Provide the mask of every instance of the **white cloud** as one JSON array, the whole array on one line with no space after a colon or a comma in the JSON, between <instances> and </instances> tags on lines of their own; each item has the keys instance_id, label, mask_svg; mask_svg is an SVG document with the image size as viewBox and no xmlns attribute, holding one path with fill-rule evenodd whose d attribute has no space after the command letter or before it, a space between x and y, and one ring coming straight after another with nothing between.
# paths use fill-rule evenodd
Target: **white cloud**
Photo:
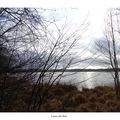
<instances>
[{"instance_id":1,"label":"white cloud","mask_svg":"<svg viewBox=\"0 0 120 120\"><path fill-rule=\"evenodd\" d=\"M69 16L72 20L73 17L73 21L76 25L76 26L80 24L82 20L86 17L86 16L89 11L89 15L88 19L90 22L90 26L88 32L85 34L89 36L84 39L84 45L88 46L87 42L88 44L92 38L100 38L102 36L102 32L104 28L104 17L106 9L110 7L120 7L120 0L85 0L0 0L0 7L33 7L49 9L58 8L70 8L70 7L75 9L75 11L71 11L69 10L67 11ZM58 12L53 14L54 13L47 13L46 15L50 17L50 18L55 15L55 16L59 17L58 18L64 14L62 10L58 9L60 10ZM91 55L91 53L87 51L86 54L86 56ZM79 47L78 50L75 50L81 52L81 50Z\"/></svg>"}]
</instances>

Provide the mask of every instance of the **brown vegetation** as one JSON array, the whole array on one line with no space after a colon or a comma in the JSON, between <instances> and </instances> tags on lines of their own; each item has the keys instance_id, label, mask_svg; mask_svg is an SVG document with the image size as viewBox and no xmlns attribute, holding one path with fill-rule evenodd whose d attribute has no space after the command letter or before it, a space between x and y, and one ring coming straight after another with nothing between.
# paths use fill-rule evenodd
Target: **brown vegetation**
<instances>
[{"instance_id":1,"label":"brown vegetation","mask_svg":"<svg viewBox=\"0 0 120 120\"><path fill-rule=\"evenodd\" d=\"M83 88L82 91L79 91L74 85L61 84L58 83L54 85L49 89L47 94L39 110L39 112L63 112L109 112L111 111L116 112L120 111L120 102L116 97L116 96L115 92L113 88L108 86L100 86L96 87L93 89ZM2 102L2 105L0 111L27 111L28 103L31 94L31 90L34 85L28 81L20 80L16 80L13 76L13 79L11 76L11 78L3 89L3 90L4 94L4 101L0 101ZM3 93L0 93L1 94L3 94Z\"/></svg>"},{"instance_id":2,"label":"brown vegetation","mask_svg":"<svg viewBox=\"0 0 120 120\"><path fill-rule=\"evenodd\" d=\"M56 111L61 112L59 111L66 112L101 112L109 112L111 111L116 112L120 111L120 103L116 96L115 92L113 88L108 86L98 86L93 89L83 88L82 91L79 91L75 86L69 85L63 85L59 84L61 85L54 85L54 87L50 89L50 91L49 92L53 94L51 95L55 97L51 99L48 98L47 103L44 103L41 107L42 110L44 107L44 111ZM66 90L66 88L70 88L75 88L73 89ZM43 106L47 105L47 107L46 108ZM52 108L50 107L52 104Z\"/></svg>"}]
</instances>

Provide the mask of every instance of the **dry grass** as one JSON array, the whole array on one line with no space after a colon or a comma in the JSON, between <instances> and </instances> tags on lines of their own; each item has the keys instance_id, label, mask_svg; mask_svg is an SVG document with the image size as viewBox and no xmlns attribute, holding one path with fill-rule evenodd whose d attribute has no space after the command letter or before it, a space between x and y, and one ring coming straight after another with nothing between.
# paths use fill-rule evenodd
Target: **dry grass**
<instances>
[{"instance_id":1,"label":"dry grass","mask_svg":"<svg viewBox=\"0 0 120 120\"><path fill-rule=\"evenodd\" d=\"M63 111L80 112L101 112L120 111L120 102L116 98L115 92L113 88L108 86L100 86L96 87L93 89L83 88L83 90L81 91L77 90L77 88L73 90L71 89L70 88L68 93L68 91L66 91L66 86L69 88L68 85L64 86L66 85L60 85L59 88L60 89L58 93L57 95L60 96L57 99L58 102L60 99L61 104L62 102L60 109L57 109L57 111ZM62 92L62 94L59 93L61 90ZM58 86L56 88L58 91ZM53 91L53 94L56 94L56 92L54 93ZM54 88L55 90L55 85ZM53 110L48 110L51 111Z\"/></svg>"},{"instance_id":2,"label":"dry grass","mask_svg":"<svg viewBox=\"0 0 120 120\"><path fill-rule=\"evenodd\" d=\"M109 111L116 112L120 112L120 102L116 97L115 92L113 88L108 86L98 86L93 89L83 88L82 91L79 91L76 86L64 84L57 84L55 85L54 85L49 89L46 97L42 105L41 106L39 111L46 112L62 112L60 111L65 112L111 112ZM4 89L4 96L5 98L2 105L3 107L1 108L5 108L7 105L7 111L27 111L28 102L31 94L32 88L33 87L29 81L20 80L16 81L15 78L10 78L12 79L8 81ZM5 110L0 108L0 111L5 111ZM14 93L14 96L11 95ZM44 89L46 86L45 84ZM9 102L10 104L7 103ZM0 85L1 87L1 83Z\"/></svg>"}]
</instances>

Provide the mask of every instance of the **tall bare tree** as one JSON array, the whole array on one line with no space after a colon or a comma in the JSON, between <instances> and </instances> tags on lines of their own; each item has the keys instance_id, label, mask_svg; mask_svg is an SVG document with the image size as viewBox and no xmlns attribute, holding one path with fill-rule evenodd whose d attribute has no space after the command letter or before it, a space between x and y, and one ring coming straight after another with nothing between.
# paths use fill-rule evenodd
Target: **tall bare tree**
<instances>
[{"instance_id":1,"label":"tall bare tree","mask_svg":"<svg viewBox=\"0 0 120 120\"><path fill-rule=\"evenodd\" d=\"M119 99L120 97L120 87L119 78L120 80L119 76L120 54L120 41L119 43L120 35L120 13L119 9L111 9L108 11L108 15L106 20L105 21L105 38L104 40L100 40L96 42L96 44L98 48L99 52L101 52L104 56L105 60L107 60L104 62L108 64L106 65L110 65L110 66L113 70L113 75L115 87L116 94Z\"/></svg>"}]
</instances>

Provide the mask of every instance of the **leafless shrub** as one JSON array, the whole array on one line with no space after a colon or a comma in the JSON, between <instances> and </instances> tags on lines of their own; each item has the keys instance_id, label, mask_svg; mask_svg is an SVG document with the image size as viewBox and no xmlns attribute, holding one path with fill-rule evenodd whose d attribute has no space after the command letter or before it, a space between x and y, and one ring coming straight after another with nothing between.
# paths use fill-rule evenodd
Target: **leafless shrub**
<instances>
[{"instance_id":1,"label":"leafless shrub","mask_svg":"<svg viewBox=\"0 0 120 120\"><path fill-rule=\"evenodd\" d=\"M48 93L49 89L58 81L61 79L64 72L68 67L80 61L74 62L75 55L73 58L74 53L72 50L77 43L77 41L81 39L81 36L87 27L87 23L85 21L77 28L75 30L71 29L71 25L65 21L65 24L62 23L62 26L59 27L58 21L54 20L52 22L46 20L41 14L46 11L42 9L26 8L0 8L0 47L1 51L0 52L0 66L0 74L6 76L0 79L1 85L1 89L0 96L2 96L0 102L0 108L4 111L8 111L8 106L6 109L6 106L2 107L3 102L6 95L4 94L6 83L7 85L6 75L10 76L14 76L17 80L30 81L32 85L30 89L31 89L31 94L29 98L27 109L29 111L39 111L40 107ZM57 69L62 69L57 75L56 72ZM12 96L16 95L16 91L12 91ZM18 87L23 83L21 82L18 86ZM10 105L12 103L7 101Z\"/></svg>"}]
</instances>

